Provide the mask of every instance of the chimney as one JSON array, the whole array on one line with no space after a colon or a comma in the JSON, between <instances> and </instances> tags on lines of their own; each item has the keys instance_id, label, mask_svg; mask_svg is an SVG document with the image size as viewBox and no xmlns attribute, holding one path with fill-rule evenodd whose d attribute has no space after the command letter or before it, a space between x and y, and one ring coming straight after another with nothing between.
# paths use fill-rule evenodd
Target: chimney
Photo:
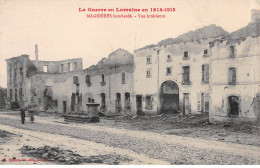
<instances>
[{"instance_id":1,"label":"chimney","mask_svg":"<svg viewBox=\"0 0 260 168\"><path fill-rule=\"evenodd\" d=\"M38 46L39 45L35 44L35 65L38 70Z\"/></svg>"}]
</instances>

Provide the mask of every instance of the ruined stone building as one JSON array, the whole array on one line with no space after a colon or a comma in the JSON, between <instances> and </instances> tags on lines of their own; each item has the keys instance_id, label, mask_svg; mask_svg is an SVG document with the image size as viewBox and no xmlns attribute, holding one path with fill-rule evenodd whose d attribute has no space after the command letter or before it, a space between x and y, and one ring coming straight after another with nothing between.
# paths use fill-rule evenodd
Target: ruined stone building
<instances>
[{"instance_id":1,"label":"ruined stone building","mask_svg":"<svg viewBox=\"0 0 260 168\"><path fill-rule=\"evenodd\" d=\"M252 21L248 25L236 31L231 33L229 38L225 39L211 41L210 46L211 55L210 64L211 71L210 80L210 93L211 97L210 112L210 117L211 121L241 120L256 120L260 121L260 70L259 66L260 60L260 22L255 19L255 15L252 15Z\"/></svg>"},{"instance_id":2,"label":"ruined stone building","mask_svg":"<svg viewBox=\"0 0 260 168\"><path fill-rule=\"evenodd\" d=\"M209 112L209 61L210 57L209 42L215 38L219 38L228 34L228 33L221 28L214 25L210 25L201 29L187 33L175 39L167 39L160 42L156 45L152 45L136 50L135 55L136 68L135 73L136 80L135 87L137 111L148 113L159 113L169 111L182 112L183 114L187 114L205 112ZM141 88L140 85L146 85L146 88ZM197 37L195 36L201 33L201 37Z\"/></svg>"},{"instance_id":3,"label":"ruined stone building","mask_svg":"<svg viewBox=\"0 0 260 168\"><path fill-rule=\"evenodd\" d=\"M134 56L127 51L122 49L119 49L114 52L110 54L108 58L105 58L98 62L98 64L90 67L84 70L84 73L81 77L82 81L81 81L83 97L83 104L89 103L92 98L95 102L100 103L100 110L107 113L122 114L132 114L134 109L133 104L134 92L133 84L134 60ZM86 110L86 106L84 106L83 110Z\"/></svg>"},{"instance_id":4,"label":"ruined stone building","mask_svg":"<svg viewBox=\"0 0 260 168\"><path fill-rule=\"evenodd\" d=\"M120 49L110 54L108 58L104 58L96 65L94 65L84 70L82 68L82 59L72 59L60 61L39 61L38 58L37 45L36 48L36 58L34 61L30 60L28 55L24 55L6 60L7 64L8 82L8 99L11 103L17 103L21 106L36 105L39 111L48 111L52 112L56 111L62 113L84 113L87 111L86 107L86 103L94 101L101 104L100 110L106 112L110 112L118 114L127 113L131 114L131 110L133 109L131 101L133 96L133 74L134 66L133 55L126 50Z\"/></svg>"},{"instance_id":5,"label":"ruined stone building","mask_svg":"<svg viewBox=\"0 0 260 168\"><path fill-rule=\"evenodd\" d=\"M7 97L10 102L16 102L20 105L36 104L40 111L56 111L62 113L86 113L87 109L86 104L94 101L100 104L99 110L106 113L135 115L144 114L159 114L165 112L178 112L186 115L208 113L211 121L241 120L259 121L260 101L260 71L258 65L260 61L259 34L260 14L259 10L252 10L251 22L246 26L234 32L230 33L215 25L210 25L184 34L177 37L164 40L155 45L149 45L134 51L134 55L123 49L119 49L89 68L82 69L82 59L72 59L60 61L39 61L36 45L36 59L32 62L27 55L7 59L8 88Z\"/></svg>"},{"instance_id":6,"label":"ruined stone building","mask_svg":"<svg viewBox=\"0 0 260 168\"><path fill-rule=\"evenodd\" d=\"M237 120L259 120L260 102L259 96L260 92L259 69L258 65L260 61L259 34L259 11L252 10L252 20L247 26L242 28L237 31L230 33L215 25L207 26L181 35L174 39L170 38L162 41L155 45L149 45L134 51L136 69L134 73L135 81L134 86L136 97L136 113L157 114L168 111L175 112L180 112L184 114L209 113L210 121Z\"/></svg>"},{"instance_id":7,"label":"ruined stone building","mask_svg":"<svg viewBox=\"0 0 260 168\"><path fill-rule=\"evenodd\" d=\"M52 100L52 88L48 84L50 76L51 77L64 74L68 74L77 72L82 69L82 59L73 59L61 61L39 61L38 58L37 44L36 47L36 55L35 60L30 60L28 55L23 55L16 57L11 58L6 60L7 64L7 95L9 106L18 104L20 106L37 105L40 110L46 110L50 107L53 107L54 102Z\"/></svg>"}]
</instances>

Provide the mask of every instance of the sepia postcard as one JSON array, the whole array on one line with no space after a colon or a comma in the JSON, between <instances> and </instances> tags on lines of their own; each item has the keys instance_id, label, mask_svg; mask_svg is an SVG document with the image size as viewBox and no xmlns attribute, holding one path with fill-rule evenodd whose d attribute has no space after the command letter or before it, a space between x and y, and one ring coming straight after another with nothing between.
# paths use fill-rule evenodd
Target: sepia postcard
<instances>
[{"instance_id":1,"label":"sepia postcard","mask_svg":"<svg viewBox=\"0 0 260 168\"><path fill-rule=\"evenodd\" d=\"M0 165L96 165L100 166L115 165L260 165L260 160L260 33L260 0L92 0L0 0Z\"/></svg>"}]
</instances>

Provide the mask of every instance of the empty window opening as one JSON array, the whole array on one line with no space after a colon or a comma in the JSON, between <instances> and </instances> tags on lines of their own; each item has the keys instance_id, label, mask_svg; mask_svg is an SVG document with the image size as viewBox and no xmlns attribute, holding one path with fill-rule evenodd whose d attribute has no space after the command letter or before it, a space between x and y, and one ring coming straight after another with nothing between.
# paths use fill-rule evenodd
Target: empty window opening
<instances>
[{"instance_id":1,"label":"empty window opening","mask_svg":"<svg viewBox=\"0 0 260 168\"><path fill-rule=\"evenodd\" d=\"M76 94L74 93L72 93L71 100L71 111L74 112L75 111L76 99Z\"/></svg>"},{"instance_id":2,"label":"empty window opening","mask_svg":"<svg viewBox=\"0 0 260 168\"><path fill-rule=\"evenodd\" d=\"M152 96L151 95L147 95L146 97L145 95L145 106L146 104L145 108L148 109L152 109Z\"/></svg>"},{"instance_id":3,"label":"empty window opening","mask_svg":"<svg viewBox=\"0 0 260 168\"><path fill-rule=\"evenodd\" d=\"M90 75L86 75L85 78L85 82L89 84L91 83L90 79Z\"/></svg>"},{"instance_id":4,"label":"empty window opening","mask_svg":"<svg viewBox=\"0 0 260 168\"><path fill-rule=\"evenodd\" d=\"M10 99L12 102L13 96L12 97L13 93L12 95L12 89L10 89Z\"/></svg>"},{"instance_id":5,"label":"empty window opening","mask_svg":"<svg viewBox=\"0 0 260 168\"><path fill-rule=\"evenodd\" d=\"M125 72L122 72L122 82L123 84L126 83L126 77Z\"/></svg>"},{"instance_id":6,"label":"empty window opening","mask_svg":"<svg viewBox=\"0 0 260 168\"><path fill-rule=\"evenodd\" d=\"M9 80L11 86L12 84L12 64L10 62L9 67L9 76L10 82Z\"/></svg>"},{"instance_id":7,"label":"empty window opening","mask_svg":"<svg viewBox=\"0 0 260 168\"><path fill-rule=\"evenodd\" d=\"M101 93L101 109L107 108L106 107L106 97L105 93Z\"/></svg>"},{"instance_id":8,"label":"empty window opening","mask_svg":"<svg viewBox=\"0 0 260 168\"><path fill-rule=\"evenodd\" d=\"M48 72L48 65L44 65L43 68L43 72Z\"/></svg>"},{"instance_id":9,"label":"empty window opening","mask_svg":"<svg viewBox=\"0 0 260 168\"><path fill-rule=\"evenodd\" d=\"M146 59L147 64L151 64L151 56L147 56Z\"/></svg>"},{"instance_id":10,"label":"empty window opening","mask_svg":"<svg viewBox=\"0 0 260 168\"><path fill-rule=\"evenodd\" d=\"M121 94L120 93L116 93L116 108L117 112L121 111Z\"/></svg>"},{"instance_id":11,"label":"empty window opening","mask_svg":"<svg viewBox=\"0 0 260 168\"><path fill-rule=\"evenodd\" d=\"M73 79L73 84L78 84L79 82L79 77L78 76L74 76Z\"/></svg>"},{"instance_id":12,"label":"empty window opening","mask_svg":"<svg viewBox=\"0 0 260 168\"><path fill-rule=\"evenodd\" d=\"M69 63L67 64L68 68L68 71L71 71L71 63Z\"/></svg>"},{"instance_id":13,"label":"empty window opening","mask_svg":"<svg viewBox=\"0 0 260 168\"><path fill-rule=\"evenodd\" d=\"M74 70L77 70L77 62L74 62Z\"/></svg>"},{"instance_id":14,"label":"empty window opening","mask_svg":"<svg viewBox=\"0 0 260 168\"><path fill-rule=\"evenodd\" d=\"M149 78L151 77L151 69L147 69L146 73L146 77Z\"/></svg>"},{"instance_id":15,"label":"empty window opening","mask_svg":"<svg viewBox=\"0 0 260 168\"><path fill-rule=\"evenodd\" d=\"M18 99L17 89L15 89L15 101L19 100Z\"/></svg>"},{"instance_id":16,"label":"empty window opening","mask_svg":"<svg viewBox=\"0 0 260 168\"><path fill-rule=\"evenodd\" d=\"M141 115L142 113L143 103L142 105L143 99L142 95L136 95L136 105L137 115Z\"/></svg>"},{"instance_id":17,"label":"empty window opening","mask_svg":"<svg viewBox=\"0 0 260 168\"><path fill-rule=\"evenodd\" d=\"M22 100L23 100L23 91L21 87L19 90L19 99Z\"/></svg>"},{"instance_id":18,"label":"empty window opening","mask_svg":"<svg viewBox=\"0 0 260 168\"><path fill-rule=\"evenodd\" d=\"M101 82L104 83L105 83L105 75L103 73L101 76Z\"/></svg>"},{"instance_id":19,"label":"empty window opening","mask_svg":"<svg viewBox=\"0 0 260 168\"><path fill-rule=\"evenodd\" d=\"M79 105L82 106L82 93L80 93L79 96Z\"/></svg>"},{"instance_id":20,"label":"empty window opening","mask_svg":"<svg viewBox=\"0 0 260 168\"><path fill-rule=\"evenodd\" d=\"M209 81L209 64L206 64L202 65L202 82L208 83Z\"/></svg>"},{"instance_id":21,"label":"empty window opening","mask_svg":"<svg viewBox=\"0 0 260 168\"><path fill-rule=\"evenodd\" d=\"M230 58L234 58L235 56L235 47L234 46L230 46L230 56L229 54Z\"/></svg>"},{"instance_id":22,"label":"empty window opening","mask_svg":"<svg viewBox=\"0 0 260 168\"><path fill-rule=\"evenodd\" d=\"M229 75L228 73L229 79L229 84L232 85L236 84L236 68L232 67L230 68L229 69Z\"/></svg>"},{"instance_id":23,"label":"empty window opening","mask_svg":"<svg viewBox=\"0 0 260 168\"><path fill-rule=\"evenodd\" d=\"M63 113L66 113L67 109L67 105L66 101L63 101Z\"/></svg>"},{"instance_id":24,"label":"empty window opening","mask_svg":"<svg viewBox=\"0 0 260 168\"><path fill-rule=\"evenodd\" d=\"M14 63L14 76L13 81L14 79L14 85L17 85L17 63Z\"/></svg>"},{"instance_id":25,"label":"empty window opening","mask_svg":"<svg viewBox=\"0 0 260 168\"><path fill-rule=\"evenodd\" d=\"M204 55L208 55L208 50L206 48L204 51Z\"/></svg>"},{"instance_id":26,"label":"empty window opening","mask_svg":"<svg viewBox=\"0 0 260 168\"><path fill-rule=\"evenodd\" d=\"M182 69L183 73L182 74L182 83L185 84L190 84L190 67L188 66L183 66Z\"/></svg>"},{"instance_id":27,"label":"empty window opening","mask_svg":"<svg viewBox=\"0 0 260 168\"><path fill-rule=\"evenodd\" d=\"M21 83L23 83L23 68L21 64L20 71L20 75Z\"/></svg>"},{"instance_id":28,"label":"empty window opening","mask_svg":"<svg viewBox=\"0 0 260 168\"><path fill-rule=\"evenodd\" d=\"M185 50L183 59L188 59L189 57L188 51L186 51Z\"/></svg>"},{"instance_id":29,"label":"empty window opening","mask_svg":"<svg viewBox=\"0 0 260 168\"><path fill-rule=\"evenodd\" d=\"M166 70L166 75L172 75L172 68L170 67L169 66Z\"/></svg>"},{"instance_id":30,"label":"empty window opening","mask_svg":"<svg viewBox=\"0 0 260 168\"><path fill-rule=\"evenodd\" d=\"M125 94L125 109L131 109L130 100L130 94L131 93L127 92Z\"/></svg>"},{"instance_id":31,"label":"empty window opening","mask_svg":"<svg viewBox=\"0 0 260 168\"><path fill-rule=\"evenodd\" d=\"M232 115L239 115L239 103L240 105L239 97L237 96L230 96L228 97L229 105L229 114Z\"/></svg>"},{"instance_id":32,"label":"empty window opening","mask_svg":"<svg viewBox=\"0 0 260 168\"><path fill-rule=\"evenodd\" d=\"M167 55L167 62L172 62L172 59L171 55Z\"/></svg>"}]
</instances>

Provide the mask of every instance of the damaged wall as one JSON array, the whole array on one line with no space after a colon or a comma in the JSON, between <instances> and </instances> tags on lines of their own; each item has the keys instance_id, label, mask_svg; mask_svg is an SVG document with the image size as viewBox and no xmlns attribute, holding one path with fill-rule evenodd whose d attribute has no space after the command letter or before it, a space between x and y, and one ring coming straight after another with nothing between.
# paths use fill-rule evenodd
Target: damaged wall
<instances>
[{"instance_id":1,"label":"damaged wall","mask_svg":"<svg viewBox=\"0 0 260 168\"><path fill-rule=\"evenodd\" d=\"M82 96L83 104L85 105L89 99L94 99L96 103L100 103L99 110L106 112L104 113L125 114L131 114L134 108L132 103L133 101L133 74L134 68L133 55L127 51L122 49L119 49L109 55L109 58L105 58L100 61L97 65L94 65L86 69L84 76L80 76L82 80L80 82L81 88L84 94ZM130 102L125 102L125 94L130 92ZM102 110L102 95L105 96L105 106ZM117 94L120 94L121 101L117 101ZM87 74L90 79L90 83L87 83L86 78ZM122 75L124 75L124 81L122 81ZM83 106L85 112L87 106ZM120 107L115 107L117 103ZM102 81L102 75L104 75L103 80L105 81Z\"/></svg>"},{"instance_id":2,"label":"damaged wall","mask_svg":"<svg viewBox=\"0 0 260 168\"><path fill-rule=\"evenodd\" d=\"M198 109L198 104L201 100L200 96L202 93L207 94L209 93L209 86L208 81L204 82L202 80L202 65L209 64L209 41L213 39L200 39L202 40L191 41L183 43L170 44L165 46L157 47L135 51L135 63L136 67L134 75L135 75L135 94L143 97L142 108L143 112L147 113L152 114L160 113L164 105L161 104L161 88L162 84L168 81L173 81L178 85L179 91L179 98L168 100L170 101L174 101L179 99L179 106L178 111L188 114L191 113L201 113L201 108ZM183 83L183 67L188 65L190 73L189 75L190 79L190 83ZM152 96L152 101L153 105L152 108L146 108L146 99L147 95L148 97ZM190 96L185 100L188 101L185 106L188 106L184 112L183 98L184 100L183 94ZM188 52L188 58L184 58L184 52ZM147 57L151 57L151 63L147 63ZM147 70L150 70L150 76L147 76ZM170 73L167 72L167 68L170 68ZM204 50L207 50L207 54L204 54ZM159 59L159 65L157 64Z\"/></svg>"},{"instance_id":3,"label":"damaged wall","mask_svg":"<svg viewBox=\"0 0 260 168\"><path fill-rule=\"evenodd\" d=\"M111 54L108 59L103 59L96 65L84 70L78 70L61 73L39 73L30 77L31 81L28 81L28 86L30 91L27 92L27 97L30 97L30 101L39 103L39 110L46 111L57 111L61 113L86 113L87 111L86 103L88 103L90 99L94 99L96 103L102 104L102 98L101 93L104 97L104 101L105 108L101 109L99 105L99 110L108 113L113 113L117 112L119 114L126 113L130 114L133 108L131 103L125 108L125 93L130 93L130 102L133 91L133 69L134 71L133 57L130 53L123 49L119 49ZM117 111L116 107L116 93L120 93L122 101L121 106L121 110ZM86 83L86 75L89 75L90 79L90 83ZM124 74L125 82L122 82L122 71ZM82 64L79 63L77 69L81 68ZM72 61L71 60L69 61L59 63L65 64ZM78 59L74 59L73 61L79 61Z\"/></svg>"},{"instance_id":4,"label":"damaged wall","mask_svg":"<svg viewBox=\"0 0 260 168\"><path fill-rule=\"evenodd\" d=\"M73 58L75 59L70 59L58 61L38 61L38 65L37 68L38 72L53 73L63 73L71 71L75 71L82 70L82 59L80 58ZM34 61L31 62L36 66L36 62Z\"/></svg>"},{"instance_id":5,"label":"damaged wall","mask_svg":"<svg viewBox=\"0 0 260 168\"><path fill-rule=\"evenodd\" d=\"M211 48L212 52L211 67L212 72L211 75L211 95L210 118L211 121L244 120L255 120L259 119L259 100L257 97L260 93L260 72L259 68L260 56L260 50L259 46L260 38L248 37L242 40L227 40L220 42L215 42L214 46ZM230 83L230 68L236 68L235 81ZM235 96L239 99L235 105L238 104L238 107L234 107L232 102L229 97L231 96ZM231 57L231 53L230 47L234 46L235 55ZM232 109L238 108L238 113L234 115L232 113Z\"/></svg>"},{"instance_id":6,"label":"damaged wall","mask_svg":"<svg viewBox=\"0 0 260 168\"><path fill-rule=\"evenodd\" d=\"M30 60L28 55L22 55L20 56L11 58L6 60L7 66L7 98L8 104L11 104L11 102L16 102L21 106L25 105L24 104L26 99L25 95L26 91L26 81L30 75L35 74L36 72L36 68Z\"/></svg>"}]
</instances>

